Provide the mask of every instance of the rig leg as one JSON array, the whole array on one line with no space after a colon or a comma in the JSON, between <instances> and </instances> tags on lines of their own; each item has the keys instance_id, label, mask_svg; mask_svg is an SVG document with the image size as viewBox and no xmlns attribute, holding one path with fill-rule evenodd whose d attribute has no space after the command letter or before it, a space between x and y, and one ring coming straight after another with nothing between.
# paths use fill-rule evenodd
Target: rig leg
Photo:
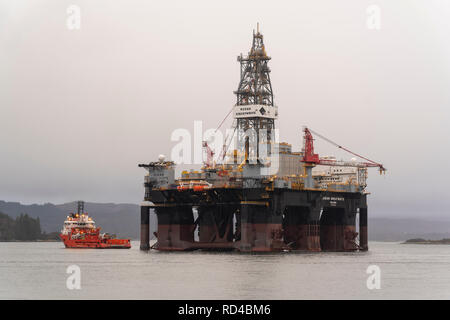
<instances>
[{"instance_id":1,"label":"rig leg","mask_svg":"<svg viewBox=\"0 0 450 320\"><path fill-rule=\"evenodd\" d=\"M192 207L189 205L184 206L162 207L156 208L156 212L158 220L158 229L157 233L158 237L158 242L156 248L158 250L174 251L183 250L192 250L194 241L194 231L195 227L193 217Z\"/></svg>"},{"instance_id":2,"label":"rig leg","mask_svg":"<svg viewBox=\"0 0 450 320\"><path fill-rule=\"evenodd\" d=\"M140 242L140 250L149 250L150 246L149 241L149 234L150 228L149 217L150 207L145 205L141 205L141 221Z\"/></svg>"},{"instance_id":3,"label":"rig leg","mask_svg":"<svg viewBox=\"0 0 450 320\"><path fill-rule=\"evenodd\" d=\"M316 216L311 208L300 206L287 206L285 212L285 218L283 222L284 235L286 244L291 248L295 250L308 251L320 251L320 231Z\"/></svg>"},{"instance_id":4,"label":"rig leg","mask_svg":"<svg viewBox=\"0 0 450 320\"><path fill-rule=\"evenodd\" d=\"M360 214L359 221L360 225L359 226L359 234L360 250L363 251L367 251L368 249L368 219L367 208L360 208L359 210Z\"/></svg>"},{"instance_id":5,"label":"rig leg","mask_svg":"<svg viewBox=\"0 0 450 320\"><path fill-rule=\"evenodd\" d=\"M199 215L198 228L198 232L199 242L211 242L215 236L216 233L215 230L214 214L217 210L217 206L202 206L197 209Z\"/></svg>"},{"instance_id":6,"label":"rig leg","mask_svg":"<svg viewBox=\"0 0 450 320\"><path fill-rule=\"evenodd\" d=\"M320 242L320 217L321 207L316 205L312 205L314 206L309 207L308 222L308 243L307 241L309 251L321 251Z\"/></svg>"},{"instance_id":7,"label":"rig leg","mask_svg":"<svg viewBox=\"0 0 450 320\"><path fill-rule=\"evenodd\" d=\"M283 239L282 222L282 214L277 214L270 208L264 205L259 205L243 204L241 207L241 239L239 247L240 251L262 252L279 251L283 250L285 246Z\"/></svg>"},{"instance_id":8,"label":"rig leg","mask_svg":"<svg viewBox=\"0 0 450 320\"><path fill-rule=\"evenodd\" d=\"M320 244L320 222L318 221L310 221L308 233L308 241L307 243L309 252L310 251L321 251Z\"/></svg>"},{"instance_id":9,"label":"rig leg","mask_svg":"<svg viewBox=\"0 0 450 320\"><path fill-rule=\"evenodd\" d=\"M300 222L299 221L300 216L296 214L296 207L292 206L287 206L284 212L283 227L284 235L284 239L287 245L293 249L298 250L300 246L301 241L300 241L303 236L299 229Z\"/></svg>"},{"instance_id":10,"label":"rig leg","mask_svg":"<svg viewBox=\"0 0 450 320\"><path fill-rule=\"evenodd\" d=\"M240 224L241 228L241 238L239 244L239 250L243 252L250 252L253 246L254 240L253 230L253 226L250 220L252 216L251 207L247 205L241 205L241 212L240 216L241 222Z\"/></svg>"},{"instance_id":11,"label":"rig leg","mask_svg":"<svg viewBox=\"0 0 450 320\"><path fill-rule=\"evenodd\" d=\"M344 251L354 251L358 250L357 238L358 234L356 231L356 217L357 213L356 204L354 200L350 199L351 200L346 201L345 212L344 224L343 228L344 234L343 233L344 239Z\"/></svg>"},{"instance_id":12,"label":"rig leg","mask_svg":"<svg viewBox=\"0 0 450 320\"><path fill-rule=\"evenodd\" d=\"M322 251L344 251L344 226L345 208L325 207L324 206L322 215L320 221L320 239L321 247Z\"/></svg>"}]
</instances>

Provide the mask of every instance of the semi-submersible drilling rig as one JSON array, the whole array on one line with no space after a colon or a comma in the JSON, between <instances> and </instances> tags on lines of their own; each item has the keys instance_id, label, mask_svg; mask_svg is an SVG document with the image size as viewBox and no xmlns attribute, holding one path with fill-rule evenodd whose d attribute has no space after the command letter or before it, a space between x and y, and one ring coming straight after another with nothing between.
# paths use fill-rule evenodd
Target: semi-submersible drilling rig
<instances>
[{"instance_id":1,"label":"semi-submersible drilling rig","mask_svg":"<svg viewBox=\"0 0 450 320\"><path fill-rule=\"evenodd\" d=\"M368 250L366 177L368 167L378 167L381 173L385 171L382 165L356 154L341 146L336 146L368 161L358 163L354 157L351 161L338 161L333 157L321 157L314 153L313 134L335 144L304 126L304 144L301 152L293 152L288 143L275 143L274 134L278 108L274 103L268 62L271 58L266 54L263 37L258 28L253 34L253 44L247 56L239 55L240 69L240 83L236 93L237 101L233 109L233 134L237 147L227 153L227 140L224 146L222 163L218 164L211 161L213 153L205 141L203 145L208 158L200 171L183 171L179 179L175 179L175 163L160 157L159 161L138 165L149 171L145 178L145 198L141 208L141 250L149 250L149 214L152 207L157 216L157 241L151 248L168 251L204 249L209 250L236 250L244 252L260 252L292 250L317 251L345 251Z\"/></svg>"}]
</instances>

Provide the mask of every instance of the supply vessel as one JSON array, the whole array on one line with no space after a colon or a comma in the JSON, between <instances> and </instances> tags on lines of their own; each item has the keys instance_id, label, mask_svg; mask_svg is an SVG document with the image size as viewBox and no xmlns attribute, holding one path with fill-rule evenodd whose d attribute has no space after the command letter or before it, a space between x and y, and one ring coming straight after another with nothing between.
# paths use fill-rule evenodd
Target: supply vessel
<instances>
[{"instance_id":1,"label":"supply vessel","mask_svg":"<svg viewBox=\"0 0 450 320\"><path fill-rule=\"evenodd\" d=\"M144 178L144 201L141 205L141 250L157 249L162 251L209 250L234 250L242 252L305 251L368 251L368 238L367 221L368 213L366 184L368 168L375 167L383 174L386 170L383 165L360 155L304 126L301 131L304 143L295 152L291 144L277 141L277 130L274 123L278 116L278 107L275 103L270 76L269 60L259 27L254 31L251 48L247 55L239 55L237 59L240 65L240 80L236 94L236 102L229 113L233 115L233 124L222 145L211 148L211 141L205 139L202 144L205 159L201 170L185 170L179 178L175 178L175 163L161 155L157 161L138 165L148 171ZM332 156L321 157L314 150L314 138L320 138L351 154L352 159L340 160ZM156 242L150 249L149 242L149 212L157 215ZM301 112L302 116L298 121L306 121L307 112Z\"/></svg>"},{"instance_id":2,"label":"supply vessel","mask_svg":"<svg viewBox=\"0 0 450 320\"><path fill-rule=\"evenodd\" d=\"M66 219L62 230L60 236L66 248L83 248L106 249L127 249L131 248L130 239L117 239L114 235L110 235L106 233L100 233L101 228L96 226L94 220L89 216L87 212L84 212L84 201L78 201L78 208L77 213L71 213Z\"/></svg>"}]
</instances>

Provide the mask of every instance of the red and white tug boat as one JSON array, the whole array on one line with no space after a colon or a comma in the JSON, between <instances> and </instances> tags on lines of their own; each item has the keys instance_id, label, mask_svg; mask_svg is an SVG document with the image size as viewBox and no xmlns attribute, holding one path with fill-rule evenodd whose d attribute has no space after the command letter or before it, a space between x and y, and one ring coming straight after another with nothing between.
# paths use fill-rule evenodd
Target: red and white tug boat
<instances>
[{"instance_id":1,"label":"red and white tug boat","mask_svg":"<svg viewBox=\"0 0 450 320\"><path fill-rule=\"evenodd\" d=\"M98 249L119 248L129 249L131 246L130 239L118 239L106 233L100 234L100 228L95 227L95 222L88 215L88 213L84 212L84 203L80 201L78 204L78 213L71 213L65 221L60 236L66 248L94 248Z\"/></svg>"}]
</instances>

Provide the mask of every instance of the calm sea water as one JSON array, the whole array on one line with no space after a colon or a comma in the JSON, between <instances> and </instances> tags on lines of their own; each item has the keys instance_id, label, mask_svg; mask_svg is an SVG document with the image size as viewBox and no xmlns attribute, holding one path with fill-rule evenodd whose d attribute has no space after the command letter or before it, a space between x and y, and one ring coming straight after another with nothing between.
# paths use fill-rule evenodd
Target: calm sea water
<instances>
[{"instance_id":1,"label":"calm sea water","mask_svg":"<svg viewBox=\"0 0 450 320\"><path fill-rule=\"evenodd\" d=\"M64 249L62 243L0 243L0 299L384 299L450 299L450 245L404 245L397 243L370 242L370 253L311 253L251 254L194 252L188 253L140 252L138 242L134 242L131 250L100 250ZM70 290L66 288L67 266L77 264L81 271L81 290ZM372 290L367 289L367 267L374 264L381 268L381 288Z\"/></svg>"}]
</instances>

